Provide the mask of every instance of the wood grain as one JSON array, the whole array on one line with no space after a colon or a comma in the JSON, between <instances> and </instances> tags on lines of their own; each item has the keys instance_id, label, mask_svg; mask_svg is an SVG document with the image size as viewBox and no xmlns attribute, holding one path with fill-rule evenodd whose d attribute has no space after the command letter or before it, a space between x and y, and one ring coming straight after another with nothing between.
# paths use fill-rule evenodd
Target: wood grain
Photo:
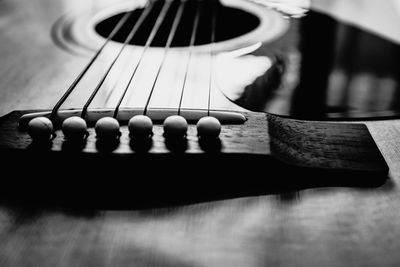
<instances>
[{"instance_id":1,"label":"wood grain","mask_svg":"<svg viewBox=\"0 0 400 267\"><path fill-rule=\"evenodd\" d=\"M139 211L126 209L122 211L73 209L41 206L1 206L1 266L26 266L39 264L43 266L85 266L89 265L108 266L286 266L397 266L399 261L398 255L399 243L397 239L399 212L398 186L397 181L378 188L337 188L311 189L288 194L263 195L258 197L245 197L193 205Z\"/></svg>"},{"instance_id":2,"label":"wood grain","mask_svg":"<svg viewBox=\"0 0 400 267\"><path fill-rule=\"evenodd\" d=\"M362 123L355 123L335 121L330 122L299 120L272 115L268 115L269 129L269 133L274 156L288 163L311 167L338 168L348 168L378 170L376 169L386 170L387 166L379 152L366 126Z\"/></svg>"}]
</instances>

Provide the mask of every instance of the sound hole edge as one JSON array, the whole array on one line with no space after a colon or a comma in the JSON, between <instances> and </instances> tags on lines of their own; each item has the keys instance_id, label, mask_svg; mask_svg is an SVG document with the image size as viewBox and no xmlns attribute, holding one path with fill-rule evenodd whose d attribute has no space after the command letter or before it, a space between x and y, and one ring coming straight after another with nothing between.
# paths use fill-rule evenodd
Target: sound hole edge
<instances>
[{"instance_id":1,"label":"sound hole edge","mask_svg":"<svg viewBox=\"0 0 400 267\"><path fill-rule=\"evenodd\" d=\"M261 22L258 16L250 11L237 7L230 7L219 4L216 5L218 11L215 43L222 42L231 40L237 38L253 31L259 26ZM189 45L191 32L191 25L195 16L195 5L196 1L189 1L186 5L185 12L179 25L177 33L171 45L172 48L186 47ZM201 46L210 44L211 28L212 1L203 1L204 9L200 18L199 31L196 38L195 46ZM128 11L115 12L95 22L94 29L97 34L106 39L107 37L118 22ZM176 13L179 1L174 1L173 5L164 22L150 46L151 47L164 47L169 31L168 29L172 24L174 17L174 10ZM130 43L132 45L143 46L146 42L148 34L157 18L157 7L156 11L151 13L149 17ZM124 27L111 40L117 43L123 43L129 33L131 28L135 23L143 9L142 7L133 9L133 14ZM157 4L161 5L163 1L158 1Z\"/></svg>"},{"instance_id":2,"label":"sound hole edge","mask_svg":"<svg viewBox=\"0 0 400 267\"><path fill-rule=\"evenodd\" d=\"M122 1L121 3L100 7L95 7L85 12L77 13L72 12L65 14L56 21L51 30L51 36L55 44L63 50L79 55L89 55L98 50L100 46L104 43L105 37L96 30L99 24L114 16L128 12L130 10L143 9L143 3L128 1ZM268 42L277 38L287 31L289 21L284 19L279 13L267 8L263 8L249 1L231 1L228 6L222 5L222 9L230 9L243 14L249 18L252 23L240 24L241 27L247 27L247 30L243 28L239 34L236 28L231 27L231 23L239 23L235 16L234 22L230 20L223 23L226 25L219 30L226 36L230 34L231 38L225 38L217 37L213 45L213 51L217 53L229 51L234 51L252 46L260 42ZM210 44L196 44L193 48L193 52L210 52ZM111 48L116 50L123 44L119 42L111 40L109 44ZM188 46L175 46L176 43L169 49L174 50L186 49ZM128 45L128 49L136 48L139 45ZM151 45L151 49L161 48ZM231 35L236 32L235 37ZM224 30L228 27L228 31Z\"/></svg>"}]
</instances>

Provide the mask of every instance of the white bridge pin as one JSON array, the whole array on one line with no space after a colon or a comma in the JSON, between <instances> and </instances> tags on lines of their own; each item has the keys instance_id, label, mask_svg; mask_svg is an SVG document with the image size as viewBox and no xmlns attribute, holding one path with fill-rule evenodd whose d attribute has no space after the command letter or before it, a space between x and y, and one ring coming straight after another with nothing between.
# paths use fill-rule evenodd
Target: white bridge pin
<instances>
[{"instance_id":1,"label":"white bridge pin","mask_svg":"<svg viewBox=\"0 0 400 267\"><path fill-rule=\"evenodd\" d=\"M110 117L105 117L98 120L95 125L95 130L96 134L99 139L115 139L119 137L120 137L121 133L119 130L120 126L118 121L114 118Z\"/></svg>"},{"instance_id":2,"label":"white bridge pin","mask_svg":"<svg viewBox=\"0 0 400 267\"><path fill-rule=\"evenodd\" d=\"M81 140L86 137L88 133L87 130L87 126L86 121L82 118L77 116L73 116L68 118L63 121L62 126L62 130L64 135L67 140Z\"/></svg>"},{"instance_id":3,"label":"white bridge pin","mask_svg":"<svg viewBox=\"0 0 400 267\"><path fill-rule=\"evenodd\" d=\"M172 115L165 119L163 126L164 128L164 133L165 137L180 138L186 137L185 136L187 132L188 126L186 119L184 117L177 115Z\"/></svg>"},{"instance_id":4,"label":"white bridge pin","mask_svg":"<svg viewBox=\"0 0 400 267\"><path fill-rule=\"evenodd\" d=\"M28 124L28 133L34 141L45 141L50 139L53 133L53 124L50 119L49 119L45 117L36 117L31 120Z\"/></svg>"},{"instance_id":5,"label":"white bridge pin","mask_svg":"<svg viewBox=\"0 0 400 267\"><path fill-rule=\"evenodd\" d=\"M197 128L198 136L201 138L217 138L219 135L221 131L221 125L218 119L214 117L208 116L200 119L197 124Z\"/></svg>"},{"instance_id":6,"label":"white bridge pin","mask_svg":"<svg viewBox=\"0 0 400 267\"><path fill-rule=\"evenodd\" d=\"M147 116L143 115L136 115L130 119L128 123L128 127L130 134L131 137L142 137L147 138L151 136L152 135L153 123L151 119Z\"/></svg>"}]
</instances>

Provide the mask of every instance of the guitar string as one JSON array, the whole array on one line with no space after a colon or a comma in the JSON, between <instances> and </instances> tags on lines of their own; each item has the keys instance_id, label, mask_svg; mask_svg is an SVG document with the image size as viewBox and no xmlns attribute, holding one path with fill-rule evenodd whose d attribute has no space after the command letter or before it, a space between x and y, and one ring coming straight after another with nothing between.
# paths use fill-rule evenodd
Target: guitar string
<instances>
[{"instance_id":1,"label":"guitar string","mask_svg":"<svg viewBox=\"0 0 400 267\"><path fill-rule=\"evenodd\" d=\"M146 41L145 45L141 53L140 57L128 82L115 108L113 117L116 118L118 114L121 105L130 87L134 77L142 61L146 51L150 46L154 39L167 13L166 11L163 17L159 16L154 27L153 28L151 33ZM178 24L182 15L181 7L183 6L182 3L186 1L181 2L180 7L174 20L172 28L169 34L166 47L164 49L164 56L166 53L166 51L170 46L172 42L172 38L174 36L176 31L177 25L174 24ZM174 0L167 0L167 12L170 7L173 1ZM147 103L143 114L146 114ZM151 89L150 95L152 94L153 88ZM158 74L155 80L157 80Z\"/></svg>"},{"instance_id":2,"label":"guitar string","mask_svg":"<svg viewBox=\"0 0 400 267\"><path fill-rule=\"evenodd\" d=\"M182 88L178 109L178 114L179 116L181 112L181 108L184 94L185 91L187 78L190 65L196 37L199 21L203 6L201 5L202 1L196 1L197 7L194 22L192 30L190 42L189 47L189 54L186 67L185 70L185 74L183 83Z\"/></svg>"},{"instance_id":3,"label":"guitar string","mask_svg":"<svg viewBox=\"0 0 400 267\"><path fill-rule=\"evenodd\" d=\"M211 28L210 51L210 75L208 93L207 114L207 116L210 116L211 96L211 94L214 78L214 74L213 76L214 70L214 47L216 35L216 24L217 10L216 3L214 0L211 5L212 5L212 9Z\"/></svg>"},{"instance_id":4,"label":"guitar string","mask_svg":"<svg viewBox=\"0 0 400 267\"><path fill-rule=\"evenodd\" d=\"M156 83L163 67L165 62L168 51L171 45L176 33L177 29L182 17L186 2L186 0L182 0L184 1L180 1L180 5L173 22L170 33L169 33L165 48L164 49L163 57L161 63L158 68L157 73L155 78L149 95L147 99L143 114L146 115L151 98L153 94Z\"/></svg>"},{"instance_id":5,"label":"guitar string","mask_svg":"<svg viewBox=\"0 0 400 267\"><path fill-rule=\"evenodd\" d=\"M125 24L130 17L132 16L133 12L132 10L124 15L110 33L105 41L99 49L94 55L85 67L75 79L60 99L55 105L52 110L50 116L50 120L54 120L57 115L58 111L62 105L76 87L77 85L93 64L104 49L109 42L119 31Z\"/></svg>"},{"instance_id":6,"label":"guitar string","mask_svg":"<svg viewBox=\"0 0 400 267\"><path fill-rule=\"evenodd\" d=\"M89 106L100 89L108 75L125 48L129 42L130 43L136 33L155 5L156 1L152 1L148 8L145 9L141 15L138 21L134 26L130 33L125 40L117 55L109 66L106 72L94 90L85 104L82 110L81 117L84 118L87 112ZM164 5L163 3L162 9L150 34L150 36L155 35L154 31L157 31L161 23L158 21L162 21L166 14L170 5L171 4ZM170 3L168 1L164 3ZM147 43L146 44L145 48L146 50ZM142 53L143 56L143 50Z\"/></svg>"}]
</instances>

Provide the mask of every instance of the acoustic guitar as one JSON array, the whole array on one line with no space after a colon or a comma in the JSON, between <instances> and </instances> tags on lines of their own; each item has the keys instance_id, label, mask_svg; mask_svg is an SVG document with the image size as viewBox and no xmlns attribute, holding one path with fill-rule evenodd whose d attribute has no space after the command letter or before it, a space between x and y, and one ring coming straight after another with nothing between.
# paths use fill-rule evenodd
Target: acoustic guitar
<instances>
[{"instance_id":1,"label":"acoustic guitar","mask_svg":"<svg viewBox=\"0 0 400 267\"><path fill-rule=\"evenodd\" d=\"M45 0L23 1L1 0L0 5L1 100L0 145L3 167L1 198L1 264L7 266L41 265L184 266L257 266L276 265L291 266L396 265L400 259L396 252L400 246L395 234L399 229L397 118L400 110L398 98L399 73L398 62L400 39L394 21L399 21L400 13L394 1L361 9L345 1L330 2L221 0L81 1Z\"/></svg>"}]
</instances>

